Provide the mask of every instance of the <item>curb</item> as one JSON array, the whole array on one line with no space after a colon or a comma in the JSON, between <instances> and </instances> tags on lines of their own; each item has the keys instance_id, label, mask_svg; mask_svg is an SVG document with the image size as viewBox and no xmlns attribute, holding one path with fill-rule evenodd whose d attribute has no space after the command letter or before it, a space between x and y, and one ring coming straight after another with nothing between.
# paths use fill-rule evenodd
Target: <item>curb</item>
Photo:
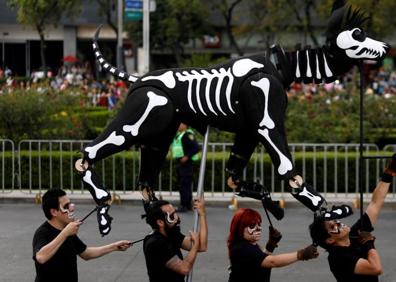
<instances>
[{"instance_id":1,"label":"curb","mask_svg":"<svg viewBox=\"0 0 396 282\"><path fill-rule=\"evenodd\" d=\"M46 191L39 191L20 190L16 191L6 191L0 192L0 204L25 203L32 203L41 204L41 195ZM229 207L234 203L233 198L234 194L230 192L220 193L222 192L205 192L205 201L207 206L214 207ZM348 194L336 194L326 193L328 194L323 194L329 205L346 204L353 206L354 208L358 208L360 201L359 194L354 193ZM134 191L136 192L116 192L112 194L113 198L113 204L119 204L142 205L142 198L140 192ZM273 200L280 200L285 204L284 208L293 207L293 208L304 207L291 194L285 193L271 193ZM78 204L94 204L90 194L87 192L65 190L72 201ZM261 203L257 200L235 196L238 207L262 207ZM173 204L177 204L179 200L179 196L178 192L162 192L156 194L162 199L167 200ZM384 205L386 207L396 208L396 196L393 194L389 194L386 199ZM371 194L364 194L364 205L367 205L371 199Z\"/></svg>"}]
</instances>

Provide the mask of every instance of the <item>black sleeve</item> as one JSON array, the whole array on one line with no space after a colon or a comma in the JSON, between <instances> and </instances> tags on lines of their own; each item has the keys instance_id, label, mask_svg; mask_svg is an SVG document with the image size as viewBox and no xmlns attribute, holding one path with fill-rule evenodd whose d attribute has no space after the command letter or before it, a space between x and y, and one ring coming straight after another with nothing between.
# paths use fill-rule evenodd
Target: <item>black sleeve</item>
<instances>
[{"instance_id":1,"label":"black sleeve","mask_svg":"<svg viewBox=\"0 0 396 282\"><path fill-rule=\"evenodd\" d=\"M182 140L182 142L184 154L190 158L194 155L199 152L200 148L199 149L199 145L195 139L194 135L192 133L188 132L187 132L183 135Z\"/></svg>"},{"instance_id":2,"label":"black sleeve","mask_svg":"<svg viewBox=\"0 0 396 282\"><path fill-rule=\"evenodd\" d=\"M33 239L32 246L33 244L33 260L36 260L36 255L39 250L40 252L40 249L49 243L50 243L48 236L46 236L47 233L45 229L43 228L39 228L35 233Z\"/></svg>"},{"instance_id":3,"label":"black sleeve","mask_svg":"<svg viewBox=\"0 0 396 282\"><path fill-rule=\"evenodd\" d=\"M76 254L78 254L78 255L82 253L86 250L87 247L86 244L81 241L78 236L75 235L71 237L72 240L76 250Z\"/></svg>"},{"instance_id":4,"label":"black sleeve","mask_svg":"<svg viewBox=\"0 0 396 282\"><path fill-rule=\"evenodd\" d=\"M354 236L354 237L358 236L358 231L360 230L370 232L372 232L374 229L372 225L369 216L365 212L364 214L361 219L360 219L351 227L350 236Z\"/></svg>"}]
</instances>

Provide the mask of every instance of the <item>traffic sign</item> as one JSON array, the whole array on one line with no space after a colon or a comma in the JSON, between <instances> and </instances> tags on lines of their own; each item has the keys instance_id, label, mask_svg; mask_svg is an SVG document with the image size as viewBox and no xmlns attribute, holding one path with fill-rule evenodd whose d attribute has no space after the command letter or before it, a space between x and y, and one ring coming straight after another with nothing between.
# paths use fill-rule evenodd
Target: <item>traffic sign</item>
<instances>
[{"instance_id":1,"label":"traffic sign","mask_svg":"<svg viewBox=\"0 0 396 282\"><path fill-rule=\"evenodd\" d=\"M143 16L143 0L125 0L124 18L125 18L126 21L137 21L142 20Z\"/></svg>"}]
</instances>

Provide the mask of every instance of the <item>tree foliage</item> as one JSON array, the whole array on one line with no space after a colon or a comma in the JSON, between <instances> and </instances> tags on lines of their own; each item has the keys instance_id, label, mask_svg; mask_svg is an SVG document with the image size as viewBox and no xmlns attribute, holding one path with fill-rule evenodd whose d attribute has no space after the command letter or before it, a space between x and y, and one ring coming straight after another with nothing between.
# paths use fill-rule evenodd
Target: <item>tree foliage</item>
<instances>
[{"instance_id":1,"label":"tree foliage","mask_svg":"<svg viewBox=\"0 0 396 282\"><path fill-rule=\"evenodd\" d=\"M150 45L152 49L170 50L175 57L178 66L182 65L184 50L184 44L189 43L193 39L200 38L208 29L207 15L208 13L207 8L202 4L200 0L157 0L156 11L150 15ZM135 42L141 42L141 29L142 31L141 22L129 24L129 29L131 36Z\"/></svg>"},{"instance_id":2,"label":"tree foliage","mask_svg":"<svg viewBox=\"0 0 396 282\"><path fill-rule=\"evenodd\" d=\"M63 16L72 17L78 14L81 8L81 0L7 0L9 5L17 10L17 21L24 25L33 27L38 33L40 37L40 55L43 68L46 69L45 50L45 34L49 25L56 25L59 23Z\"/></svg>"}]
</instances>

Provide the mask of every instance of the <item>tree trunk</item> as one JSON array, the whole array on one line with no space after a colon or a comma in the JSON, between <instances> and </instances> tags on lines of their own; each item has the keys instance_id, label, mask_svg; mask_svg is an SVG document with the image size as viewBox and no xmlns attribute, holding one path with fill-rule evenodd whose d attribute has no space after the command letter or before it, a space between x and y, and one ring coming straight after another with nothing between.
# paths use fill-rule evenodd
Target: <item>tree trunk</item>
<instances>
[{"instance_id":1,"label":"tree trunk","mask_svg":"<svg viewBox=\"0 0 396 282\"><path fill-rule=\"evenodd\" d=\"M180 67L182 65L183 61L183 56L182 58L183 50L183 49L181 45L178 42L174 44L172 49L176 60L177 66L178 67Z\"/></svg>"},{"instance_id":2,"label":"tree trunk","mask_svg":"<svg viewBox=\"0 0 396 282\"><path fill-rule=\"evenodd\" d=\"M244 54L243 53L238 44L232 32L232 23L231 25L232 20L232 16L234 8L240 3L243 1L241 0L237 0L231 4L231 6L223 15L225 19L226 23L226 28L227 34L229 38L231 47L235 49L239 56L241 56Z\"/></svg>"}]
</instances>

